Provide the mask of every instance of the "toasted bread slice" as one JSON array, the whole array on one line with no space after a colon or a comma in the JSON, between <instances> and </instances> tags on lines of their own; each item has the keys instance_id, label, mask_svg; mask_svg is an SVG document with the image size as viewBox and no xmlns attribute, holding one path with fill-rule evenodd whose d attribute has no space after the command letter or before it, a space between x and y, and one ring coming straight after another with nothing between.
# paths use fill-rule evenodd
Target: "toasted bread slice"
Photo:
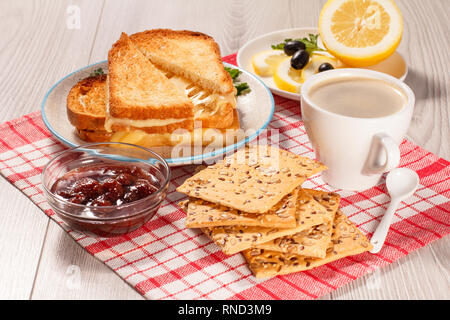
<instances>
[{"instance_id":1,"label":"toasted bread slice","mask_svg":"<svg viewBox=\"0 0 450 320\"><path fill-rule=\"evenodd\" d=\"M100 75L80 80L70 91L67 98L67 112L69 121L79 130L89 130L93 131L98 130L104 130L105 117L106 113L106 75Z\"/></svg>"},{"instance_id":2,"label":"toasted bread slice","mask_svg":"<svg viewBox=\"0 0 450 320\"><path fill-rule=\"evenodd\" d=\"M224 69L221 58L219 46L212 37L201 33L184 30L178 31L167 29L153 29L131 35L130 38L145 55L149 59L157 66L178 76L183 77L197 84L202 88L221 94L227 94L233 92L234 88L232 80L228 72Z\"/></svg>"},{"instance_id":3,"label":"toasted bread slice","mask_svg":"<svg viewBox=\"0 0 450 320\"><path fill-rule=\"evenodd\" d=\"M200 121L203 127L208 128L227 128L231 126L233 122L233 116L236 105L236 99L233 93L224 96L219 94L208 92L193 84L184 78L175 75L169 72L166 72L166 76L176 85L185 92L186 96L194 103L194 117L195 121Z\"/></svg>"},{"instance_id":4,"label":"toasted bread slice","mask_svg":"<svg viewBox=\"0 0 450 320\"><path fill-rule=\"evenodd\" d=\"M129 37L153 64L162 70L171 81L180 88L193 103L196 120L202 122L203 127L214 128L227 128L233 124L233 110L236 106L235 88L229 73L225 70L220 57L220 51L216 42L209 36L199 33L188 31L178 31L163 29L156 29L135 34Z\"/></svg>"},{"instance_id":5,"label":"toasted bread slice","mask_svg":"<svg viewBox=\"0 0 450 320\"><path fill-rule=\"evenodd\" d=\"M116 125L127 128L138 127L147 129L153 127L155 132L168 132L180 128L193 130L193 104L180 89L176 86L137 49L126 34L122 33L121 37L112 47L108 55L108 67L109 71L108 80L108 103L105 125L107 131L116 130L112 127Z\"/></svg>"}]
</instances>

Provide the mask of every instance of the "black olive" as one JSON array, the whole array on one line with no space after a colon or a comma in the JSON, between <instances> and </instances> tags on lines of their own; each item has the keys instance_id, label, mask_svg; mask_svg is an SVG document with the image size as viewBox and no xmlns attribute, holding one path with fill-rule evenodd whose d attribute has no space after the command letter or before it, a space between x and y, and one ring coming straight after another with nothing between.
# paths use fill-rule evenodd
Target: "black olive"
<instances>
[{"instance_id":1,"label":"black olive","mask_svg":"<svg viewBox=\"0 0 450 320\"><path fill-rule=\"evenodd\" d=\"M300 50L304 50L306 47L304 43L300 41L297 41L293 40L295 41L290 41L284 44L284 51L286 55L291 56L296 52Z\"/></svg>"},{"instance_id":2,"label":"black olive","mask_svg":"<svg viewBox=\"0 0 450 320\"><path fill-rule=\"evenodd\" d=\"M319 73L322 72L329 70L331 70L335 68L329 63L324 63L319 66L318 71Z\"/></svg>"},{"instance_id":3,"label":"black olive","mask_svg":"<svg viewBox=\"0 0 450 320\"><path fill-rule=\"evenodd\" d=\"M297 70L299 70L305 67L309 60L309 55L307 51L303 50L300 50L295 53L294 54L291 59L291 67Z\"/></svg>"}]
</instances>

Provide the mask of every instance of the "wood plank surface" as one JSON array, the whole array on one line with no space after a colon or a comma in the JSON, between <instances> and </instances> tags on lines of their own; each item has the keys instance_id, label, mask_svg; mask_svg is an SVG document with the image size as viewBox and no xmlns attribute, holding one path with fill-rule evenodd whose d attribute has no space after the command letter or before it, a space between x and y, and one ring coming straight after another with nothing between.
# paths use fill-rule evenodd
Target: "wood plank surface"
<instances>
[{"instance_id":1,"label":"wood plank surface","mask_svg":"<svg viewBox=\"0 0 450 320\"><path fill-rule=\"evenodd\" d=\"M325 0L234 0L220 1L198 0L107 0L6 0L0 2L0 65L2 72L0 80L0 123L39 109L44 94L55 82L67 74L88 64L106 59L108 50L122 32L132 33L158 27L195 30L210 34L219 43L223 55L234 53L249 40L262 34L284 28L317 26L319 12ZM84 251L60 228L52 222L20 192L1 179L0 205L2 222L0 226L0 299L143 299L137 293L107 267ZM417 100L413 119L408 135L411 140L439 156L450 159L450 106L448 101L450 69L449 24L448 0L435 0L428 2L417 0L397 0L405 20L405 33L398 50L405 56L410 68L406 82L414 90ZM327 295L323 299L450 299L450 239L448 237L433 243L370 275L357 280ZM70 29L67 24L73 12L72 5L80 11L80 28Z\"/></svg>"},{"instance_id":2,"label":"wood plank surface","mask_svg":"<svg viewBox=\"0 0 450 320\"><path fill-rule=\"evenodd\" d=\"M31 297L33 299L47 299L51 300L68 299L145 299L106 266L88 253L80 246L64 231L55 223L51 223L49 227L48 232L42 252L42 255L38 270L38 274Z\"/></svg>"},{"instance_id":3,"label":"wood plank surface","mask_svg":"<svg viewBox=\"0 0 450 320\"><path fill-rule=\"evenodd\" d=\"M84 30L69 30L66 26L66 10L71 1L35 1L24 0L20 1L0 1L0 67L2 71L0 81L0 123L39 109L45 93L56 81L72 71L78 66L88 63L90 50L94 39L92 30L96 28L101 11L102 3L97 3L87 0L78 3L80 9L86 12ZM0 182L2 193L0 197L1 218L0 229L0 299L30 299L49 223L49 219L19 191L2 178Z\"/></svg>"}]
</instances>

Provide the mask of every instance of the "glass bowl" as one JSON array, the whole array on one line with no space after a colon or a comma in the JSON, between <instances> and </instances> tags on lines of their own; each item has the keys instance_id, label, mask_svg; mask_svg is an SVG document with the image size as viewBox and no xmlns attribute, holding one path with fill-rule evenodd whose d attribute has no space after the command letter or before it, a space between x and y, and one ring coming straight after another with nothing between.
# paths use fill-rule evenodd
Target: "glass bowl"
<instances>
[{"instance_id":1,"label":"glass bowl","mask_svg":"<svg viewBox=\"0 0 450 320\"><path fill-rule=\"evenodd\" d=\"M49 161L42 173L42 182L45 196L55 213L74 230L81 231L89 235L104 237L116 236L130 232L140 227L153 217L166 197L170 179L170 169L166 161L160 156L154 152L145 148L130 144L109 142L107 143L96 143L84 145L64 151ZM135 168L134 170L143 170L153 186L153 193L141 199L126 203L125 202L112 205L99 206L74 203L56 193L56 182L61 183L61 177L68 177L67 173L75 169L77 173L100 168L122 167ZM76 180L82 176L70 175L70 179ZM107 168L100 173L108 172Z\"/></svg>"}]
</instances>

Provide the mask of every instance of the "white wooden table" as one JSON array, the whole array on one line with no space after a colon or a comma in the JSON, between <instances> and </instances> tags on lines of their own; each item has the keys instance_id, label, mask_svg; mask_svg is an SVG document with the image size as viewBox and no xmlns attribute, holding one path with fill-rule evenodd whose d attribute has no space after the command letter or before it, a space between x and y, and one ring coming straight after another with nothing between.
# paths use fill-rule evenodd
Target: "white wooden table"
<instances>
[{"instance_id":1,"label":"white wooden table","mask_svg":"<svg viewBox=\"0 0 450 320\"><path fill-rule=\"evenodd\" d=\"M212 35L220 45L223 56L235 52L247 41L261 34L284 28L317 26L319 12L325 0L232 0L228 1L194 0L130 0L0 0L0 123L39 109L44 94L55 82L70 72L94 62L106 59L108 49L122 32L132 33L156 27L197 30ZM142 299L142 297L105 266L79 247L61 228L51 221L27 198L3 179L0 179L0 299ZM397 0L405 21L405 32L399 50L407 59L411 70L406 81L418 97L412 125L408 133L409 139L439 156L450 159L450 116L449 91L450 87L449 0ZM330 299L450 299L450 236L431 244L377 272L374 276L364 277L324 297ZM79 29L75 20L71 20L79 9L80 16ZM79 284L74 280L80 270Z\"/></svg>"}]
</instances>

